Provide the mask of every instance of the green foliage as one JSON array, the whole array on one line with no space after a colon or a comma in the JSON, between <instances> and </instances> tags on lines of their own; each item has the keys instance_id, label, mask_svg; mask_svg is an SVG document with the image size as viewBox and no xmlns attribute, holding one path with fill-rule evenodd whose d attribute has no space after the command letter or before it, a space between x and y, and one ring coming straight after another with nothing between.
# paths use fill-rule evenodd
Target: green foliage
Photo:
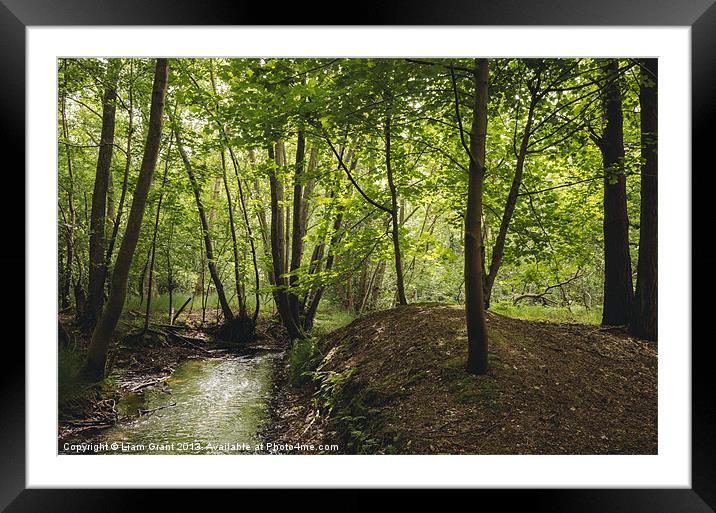
<instances>
[{"instance_id":1,"label":"green foliage","mask_svg":"<svg viewBox=\"0 0 716 513\"><path fill-rule=\"evenodd\" d=\"M318 342L316 338L310 337L293 341L287 357L289 372L289 379L292 384L299 385L312 382L315 370L317 369L323 357L323 355L318 347Z\"/></svg>"},{"instance_id":2,"label":"green foliage","mask_svg":"<svg viewBox=\"0 0 716 513\"><path fill-rule=\"evenodd\" d=\"M369 311L394 306L396 294L396 274L389 216L366 200L357 188L379 205L390 206L391 196L386 177L388 155L393 172L400 222L398 230L406 293L410 302L433 301L460 304L463 300L463 237L467 161L460 136L450 67L454 65L459 114L466 131L472 119L473 59L430 59L431 66L402 59L171 58L167 111L176 117L186 152L191 160L207 215L217 271L234 309L242 293L250 310L258 287L262 316L275 313L269 276L272 269L269 175L274 175L282 188L285 229L290 239L294 184L304 192L307 219L300 267L292 272L291 292L308 300L321 288L324 296L314 323L316 333L326 333ZM604 128L600 88L604 59L492 59L491 66L483 220L486 267L490 267L523 139L528 144L517 202L505 238L504 253L491 298L502 310L546 319L578 321L592 319L591 313L558 314L525 304L509 311L509 303L522 293L535 294L583 270L585 275L552 296L558 311L580 312L579 304L588 304L595 313L602 300L604 173L601 153L594 141ZM108 212L111 222L119 216L115 254L122 240L141 161L149 113L153 59L59 59L58 64L58 189L61 279L66 275L67 244L74 246L69 279L86 288L88 272L89 213L95 176L105 74L119 68L117 115ZM159 160L129 278L129 298L124 310L144 310L136 298L146 295L157 205L161 198L153 273L152 312L157 316L168 310L167 292L173 290L176 309L189 295L195 296L194 309L200 308L202 287L210 308L216 307L216 292L211 283L193 189L171 133L171 123L165 121ZM640 180L639 86L628 59L620 60L624 119L625 171L634 264L637 256ZM306 136L306 160L315 148L315 163L296 176L297 131ZM334 149L352 170L353 184L337 161ZM269 150L286 149L280 163L269 157ZM389 155L384 131L388 118L391 122ZM255 279L253 255L257 261L259 284ZM607 170L607 182L614 179L613 170Z\"/></svg>"},{"instance_id":3,"label":"green foliage","mask_svg":"<svg viewBox=\"0 0 716 513\"><path fill-rule=\"evenodd\" d=\"M396 431L388 427L386 417L379 413L378 407L390 401L392 397L384 392L379 386L369 386L355 379L356 368L349 368L342 372L328 371L318 369L315 373L315 379L317 383L316 400L330 417L331 425L348 453L357 454L395 453L400 437Z\"/></svg>"},{"instance_id":4,"label":"green foliage","mask_svg":"<svg viewBox=\"0 0 716 513\"><path fill-rule=\"evenodd\" d=\"M58 354L58 397L61 404L76 397L87 386L78 375L82 365L82 359L80 354L75 351L67 349L61 349Z\"/></svg>"}]
</instances>

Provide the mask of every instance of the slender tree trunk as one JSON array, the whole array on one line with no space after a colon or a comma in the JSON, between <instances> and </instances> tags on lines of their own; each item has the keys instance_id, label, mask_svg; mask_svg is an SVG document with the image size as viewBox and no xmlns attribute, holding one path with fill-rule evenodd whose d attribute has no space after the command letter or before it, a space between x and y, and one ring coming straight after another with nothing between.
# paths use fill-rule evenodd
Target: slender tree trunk
<instances>
[{"instance_id":1,"label":"slender tree trunk","mask_svg":"<svg viewBox=\"0 0 716 513\"><path fill-rule=\"evenodd\" d=\"M385 157L387 178L391 196L391 206L392 238L394 253L394 258L396 277L397 301L399 305L408 305L405 293L401 251L400 247L399 230L399 216L397 196L397 192L393 178L391 148L391 118L389 114L386 118L384 130L386 143L385 148Z\"/></svg>"},{"instance_id":2,"label":"slender tree trunk","mask_svg":"<svg viewBox=\"0 0 716 513\"><path fill-rule=\"evenodd\" d=\"M173 293L174 289L173 272L171 261L172 242L174 230L175 219L173 213L172 215L170 229L165 252L166 258L167 280L167 284L169 297L168 314L168 324L172 325L174 316L173 307Z\"/></svg>"},{"instance_id":3,"label":"slender tree trunk","mask_svg":"<svg viewBox=\"0 0 716 513\"><path fill-rule=\"evenodd\" d=\"M61 302L63 309L69 306L70 287L72 283L72 265L75 257L74 252L74 232L76 220L76 213L74 205L74 176L72 164L71 149L71 145L67 144L65 146L69 180L69 186L67 192L69 217L65 231L66 237L66 256L65 269L62 283L60 289ZM69 143L69 133L66 116L66 82L63 88L61 118L64 141ZM67 60L64 60L63 64L65 77L67 72ZM75 305L79 309L83 305Z\"/></svg>"},{"instance_id":4,"label":"slender tree trunk","mask_svg":"<svg viewBox=\"0 0 716 513\"><path fill-rule=\"evenodd\" d=\"M657 183L658 172L657 149L658 123L657 109L658 101L658 59L645 59L640 64L640 95L641 145L642 159L641 182L640 233L636 290L631 322L628 331L634 336L653 341L657 341L658 258L658 249L657 238L658 234Z\"/></svg>"},{"instance_id":5,"label":"slender tree trunk","mask_svg":"<svg viewBox=\"0 0 716 513\"><path fill-rule=\"evenodd\" d=\"M247 235L249 241L254 271L255 291L255 300L254 311L252 317L252 323L254 327L259 314L260 304L260 281L258 261L254 238L248 215L242 183L239 173L238 162L230 146L229 151L234 168L237 181L239 199ZM252 337L255 329L251 328L251 333Z\"/></svg>"},{"instance_id":6,"label":"slender tree trunk","mask_svg":"<svg viewBox=\"0 0 716 513\"><path fill-rule=\"evenodd\" d=\"M120 59L112 59L109 64L106 76L106 87L103 98L102 126L99 150L92 201L90 224L89 253L89 270L88 295L82 323L87 329L92 329L99 318L104 300L105 266L105 221L108 185L114 144L117 84L120 63Z\"/></svg>"},{"instance_id":7,"label":"slender tree trunk","mask_svg":"<svg viewBox=\"0 0 716 513\"><path fill-rule=\"evenodd\" d=\"M331 272L335 261L335 250L340 238L340 231L344 215L343 206L339 205L337 213L333 225L333 230L325 266L325 272ZM304 329L309 330L312 328L317 310L325 290L325 285L318 288L312 298L306 311L304 321Z\"/></svg>"},{"instance_id":8,"label":"slender tree trunk","mask_svg":"<svg viewBox=\"0 0 716 513\"><path fill-rule=\"evenodd\" d=\"M155 261L158 229L164 192L167 180L172 142L171 136L170 139L165 160L165 166L157 206L154 224L151 246L150 250L151 254L148 272L147 300L145 313L144 330L146 331L149 325L151 302L153 286L154 265Z\"/></svg>"},{"instance_id":9,"label":"slender tree trunk","mask_svg":"<svg viewBox=\"0 0 716 513\"><path fill-rule=\"evenodd\" d=\"M303 241L306 231L303 201L304 201L303 188L302 181L304 180L305 140L303 128L298 130L294 179L293 198L293 221L291 247L290 274L289 282L290 290L288 295L289 307L294 322L297 326L301 326L301 299L294 290L298 281L297 273L301 265L303 253Z\"/></svg>"},{"instance_id":10,"label":"slender tree trunk","mask_svg":"<svg viewBox=\"0 0 716 513\"><path fill-rule=\"evenodd\" d=\"M140 298L140 302L139 305L142 306L144 302L144 293L145 287L144 285L151 255L151 247L147 254L139 279L138 290Z\"/></svg>"},{"instance_id":11,"label":"slender tree trunk","mask_svg":"<svg viewBox=\"0 0 716 513\"><path fill-rule=\"evenodd\" d=\"M227 202L229 215L230 231L232 239L233 264L234 272L235 288L237 297L239 312L239 317L247 317L246 297L244 289L241 280L241 275L239 265L239 257L235 223L233 213L233 205L227 177L225 155L223 148L221 154L221 159L222 175Z\"/></svg>"},{"instance_id":12,"label":"slender tree trunk","mask_svg":"<svg viewBox=\"0 0 716 513\"><path fill-rule=\"evenodd\" d=\"M528 110L527 119L517 158L515 172L506 202L497 237L493 248L489 272L485 273L484 294L485 307L489 308L492 290L503 259L506 239L510 223L513 216L519 195L519 191L522 181L523 173L532 127L534 112L537 102L537 93L533 89ZM484 240L483 238L482 260L484 266Z\"/></svg>"},{"instance_id":13,"label":"slender tree trunk","mask_svg":"<svg viewBox=\"0 0 716 513\"><path fill-rule=\"evenodd\" d=\"M120 246L112 276L112 285L106 306L94 329L88 351L83 374L91 379L101 379L104 375L108 349L112 334L120 317L126 296L128 275L139 236L147 199L157 161L161 139L164 106L167 87L168 69L168 59L157 59L156 62L148 131L144 154L124 237Z\"/></svg>"},{"instance_id":14,"label":"slender tree trunk","mask_svg":"<svg viewBox=\"0 0 716 513\"><path fill-rule=\"evenodd\" d=\"M627 325L630 317L633 295L629 242L626 188L626 178L624 170L623 119L618 64L618 60L612 60L608 63L606 83L604 91L604 114L606 123L599 146L602 154L604 169L604 262L605 267L604 288L604 303L602 325Z\"/></svg>"},{"instance_id":15,"label":"slender tree trunk","mask_svg":"<svg viewBox=\"0 0 716 513\"><path fill-rule=\"evenodd\" d=\"M377 266L374 280L371 292L370 302L368 306L370 310L375 310L377 309L380 296L382 290L382 286L385 269L385 261L380 261Z\"/></svg>"},{"instance_id":16,"label":"slender tree trunk","mask_svg":"<svg viewBox=\"0 0 716 513\"><path fill-rule=\"evenodd\" d=\"M185 168L189 177L194 195L201 224L208 268L215 287L224 318L225 323L229 324L234 321L234 316L226 297L223 285L217 270L212 241L209 230L209 225L204 207L201 198L201 192L200 187L196 179L192 166L184 148L179 131L178 122L170 112L170 118L172 122L174 134L178 150L184 163Z\"/></svg>"},{"instance_id":17,"label":"slender tree trunk","mask_svg":"<svg viewBox=\"0 0 716 513\"><path fill-rule=\"evenodd\" d=\"M123 214L128 183L128 177L132 162L132 139L134 130L133 123L134 116L133 93L133 87L132 83L133 75L133 59L130 59L130 72L128 92L128 125L126 151L126 157L121 191L117 213L114 219L111 235L109 240L105 258L105 265L107 270L110 269L112 257L121 220Z\"/></svg>"},{"instance_id":18,"label":"slender tree trunk","mask_svg":"<svg viewBox=\"0 0 716 513\"><path fill-rule=\"evenodd\" d=\"M469 155L470 160L465 224L465 258L464 267L466 304L465 303L468 342L467 372L475 374L485 374L488 369L488 338L484 308L481 248L482 244L481 229L483 184L485 171L484 167L486 151L488 85L489 76L488 59L475 59L475 90L472 125L470 134ZM456 105L457 112L459 117L459 106Z\"/></svg>"}]
</instances>

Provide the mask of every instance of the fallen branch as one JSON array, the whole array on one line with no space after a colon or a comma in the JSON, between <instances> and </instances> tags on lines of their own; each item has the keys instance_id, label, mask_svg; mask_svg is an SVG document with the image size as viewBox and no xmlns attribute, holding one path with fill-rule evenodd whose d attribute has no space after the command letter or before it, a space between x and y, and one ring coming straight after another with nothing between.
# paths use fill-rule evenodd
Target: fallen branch
<instances>
[{"instance_id":1,"label":"fallen branch","mask_svg":"<svg viewBox=\"0 0 716 513\"><path fill-rule=\"evenodd\" d=\"M187 305L193 298L193 296L190 296L178 310L172 319L172 324L176 323L176 321L178 317L183 311Z\"/></svg>"},{"instance_id":2,"label":"fallen branch","mask_svg":"<svg viewBox=\"0 0 716 513\"><path fill-rule=\"evenodd\" d=\"M556 304L558 303L550 298L546 297L547 291L539 294L523 294L516 297L513 301L513 305L515 305L520 301L524 299L531 299L536 301L539 300L545 307L549 303Z\"/></svg>"},{"instance_id":3,"label":"fallen branch","mask_svg":"<svg viewBox=\"0 0 716 513\"><path fill-rule=\"evenodd\" d=\"M165 408L172 407L176 406L176 402L167 405L161 406L154 408L143 410L145 409L138 409L139 415L146 415Z\"/></svg>"},{"instance_id":4,"label":"fallen branch","mask_svg":"<svg viewBox=\"0 0 716 513\"><path fill-rule=\"evenodd\" d=\"M545 307L549 301L550 302L557 305L557 302L547 297L548 293L557 288L561 288L566 285L585 275L579 267L574 275L566 280L552 285L549 285L540 293L523 294L516 297L513 301L513 305L515 305L520 301L524 299L540 300Z\"/></svg>"},{"instance_id":5,"label":"fallen branch","mask_svg":"<svg viewBox=\"0 0 716 513\"><path fill-rule=\"evenodd\" d=\"M158 384L165 381L169 378L169 376L165 376L160 378L155 379L145 382L139 384L131 388L130 391L135 392L144 388Z\"/></svg>"},{"instance_id":6,"label":"fallen branch","mask_svg":"<svg viewBox=\"0 0 716 513\"><path fill-rule=\"evenodd\" d=\"M211 354L209 351L202 347L191 341L192 340L203 342L203 340L198 338L186 337L172 331L170 331L165 335L172 337L189 346L196 349L201 351L206 354Z\"/></svg>"}]
</instances>

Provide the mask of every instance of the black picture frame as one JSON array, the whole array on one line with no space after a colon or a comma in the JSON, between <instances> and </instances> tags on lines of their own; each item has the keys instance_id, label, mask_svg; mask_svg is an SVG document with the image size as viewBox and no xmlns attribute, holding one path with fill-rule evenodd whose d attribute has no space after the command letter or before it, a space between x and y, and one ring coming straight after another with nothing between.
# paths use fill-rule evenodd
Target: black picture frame
<instances>
[{"instance_id":1,"label":"black picture frame","mask_svg":"<svg viewBox=\"0 0 716 513\"><path fill-rule=\"evenodd\" d=\"M424 0L386 3L361 2L340 19L356 24L379 25L530 25L691 26L692 92L692 163L705 163L701 173L692 173L692 233L712 233L709 197L714 174L712 150L716 117L716 7L713 0L685 0L670 2L655 0L523 0L480 2L465 0L444 0L434 3ZM281 8L280 20L259 2L242 4L227 1L169 0L136 1L128 0L0 0L0 45L2 77L0 81L0 142L3 158L3 181L15 179L14 190L25 190L24 170L25 124L25 28L33 25L251 25L275 24L287 19L295 24L317 25L316 13L303 2ZM626 512L707 512L716 507L716 435L710 351L712 340L694 338L692 345L692 489L480 490L476 492L500 501L501 508L527 503L533 511ZM7 511L141 511L146 490L51 490L25 489L25 351L18 337L7 336L3 351L6 364L0 373L0 507ZM4 236L13 243L0 253L3 269L25 269L25 225L17 218L24 214L24 206L4 202L13 222L4 224ZM692 237L692 274L699 272L699 289L713 290L713 270L716 259L705 244L699 246ZM19 327L24 323L16 314L19 291L24 290L23 275L14 271L3 286L15 295L14 317L8 322ZM158 490L162 501L184 503L195 494L187 490ZM692 320L709 319L709 300L697 301L697 295L692 296ZM6 162L10 156L18 157L13 167ZM332 19L325 24L343 24ZM679 270L690 280L687 270ZM334 500L324 495L328 504Z\"/></svg>"}]
</instances>

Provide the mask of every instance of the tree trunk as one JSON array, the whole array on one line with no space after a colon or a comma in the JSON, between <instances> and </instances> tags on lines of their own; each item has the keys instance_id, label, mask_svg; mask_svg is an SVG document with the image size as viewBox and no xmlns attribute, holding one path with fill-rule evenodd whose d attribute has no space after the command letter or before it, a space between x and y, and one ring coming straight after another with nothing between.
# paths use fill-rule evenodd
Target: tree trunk
<instances>
[{"instance_id":1,"label":"tree trunk","mask_svg":"<svg viewBox=\"0 0 716 513\"><path fill-rule=\"evenodd\" d=\"M472 127L470 133L467 204L465 217L464 264L465 288L466 301L465 305L468 342L467 372L475 374L485 374L488 369L488 338L484 308L481 248L482 244L481 229L483 184L485 171L484 167L486 151L488 83L489 78L488 59L475 59L475 88ZM456 103L456 107L459 117L459 107Z\"/></svg>"},{"instance_id":2,"label":"tree trunk","mask_svg":"<svg viewBox=\"0 0 716 513\"><path fill-rule=\"evenodd\" d=\"M233 213L233 204L229 187L226 168L225 152L222 147L221 154L221 159L222 175L225 192L227 199L228 212L229 216L230 230L232 241L233 266L234 272L235 288L237 297L239 313L239 317L247 317L247 312L245 291L242 284L239 263L239 256L238 252L236 230Z\"/></svg>"},{"instance_id":3,"label":"tree trunk","mask_svg":"<svg viewBox=\"0 0 716 513\"><path fill-rule=\"evenodd\" d=\"M603 101L604 105L604 114L606 123L599 146L602 154L604 169L604 259L605 263L603 325L625 325L629 323L633 294L629 243L626 189L626 180L624 168L623 119L618 64L617 60L611 60L607 67L607 75Z\"/></svg>"},{"instance_id":4,"label":"tree trunk","mask_svg":"<svg viewBox=\"0 0 716 513\"><path fill-rule=\"evenodd\" d=\"M657 151L658 119L657 113L658 95L658 59L646 59L640 62L641 73L640 95L641 145L642 159L641 182L640 235L636 290L629 332L634 336L653 341L657 341L657 280L658 224L657 213L658 172Z\"/></svg>"},{"instance_id":5,"label":"tree trunk","mask_svg":"<svg viewBox=\"0 0 716 513\"><path fill-rule=\"evenodd\" d=\"M107 248L105 259L105 265L107 270L109 270L116 240L124 209L125 200L127 191L129 171L130 171L132 162L132 139L134 131L133 124L133 91L132 80L133 60L130 58L130 82L128 90L128 126L126 150L126 156L121 193L117 210Z\"/></svg>"},{"instance_id":6,"label":"tree trunk","mask_svg":"<svg viewBox=\"0 0 716 513\"><path fill-rule=\"evenodd\" d=\"M327 251L328 253L325 266L325 272L331 272L335 261L335 247L340 239L340 231L344 215L343 205L339 205L333 225L333 231L330 242L330 245ZM312 328L316 313L326 286L322 285L316 290L306 311L304 321L304 328L309 331Z\"/></svg>"},{"instance_id":7,"label":"tree trunk","mask_svg":"<svg viewBox=\"0 0 716 513\"><path fill-rule=\"evenodd\" d=\"M75 257L74 246L74 232L76 220L76 213L74 205L74 176L72 164L71 149L70 145L66 143L65 147L69 181L69 186L67 192L69 215L65 232L66 236L66 255L65 270L63 276L63 280L60 287L60 293L62 308L67 308L69 305L70 287L72 283L72 264ZM62 104L61 117L63 136L66 142L69 143L69 133L66 116L66 86L62 94ZM66 77L67 69L67 62L65 59L63 63ZM82 305L75 305L78 309L82 309Z\"/></svg>"},{"instance_id":8,"label":"tree trunk","mask_svg":"<svg viewBox=\"0 0 716 513\"><path fill-rule=\"evenodd\" d=\"M148 131L144 154L124 237L119 249L112 277L112 285L106 306L94 329L88 351L83 373L87 378L99 380L104 376L107 354L111 337L121 314L127 291L127 280L134 253L138 240L147 199L157 161L161 139L164 106L167 87L168 69L168 59L157 59L155 69Z\"/></svg>"},{"instance_id":9,"label":"tree trunk","mask_svg":"<svg viewBox=\"0 0 716 513\"><path fill-rule=\"evenodd\" d=\"M178 125L174 115L170 113L170 118L172 122L178 150L184 163L185 168L189 177L194 195L201 224L208 268L215 287L224 318L225 323L229 324L234 321L234 316L226 297L223 285L219 276L214 255L213 246L209 230L209 226L206 213L201 198L201 191L190 162L182 143Z\"/></svg>"},{"instance_id":10,"label":"tree trunk","mask_svg":"<svg viewBox=\"0 0 716 513\"><path fill-rule=\"evenodd\" d=\"M105 266L105 219L110 170L114 144L117 85L119 68L121 61L117 59L111 59L108 67L105 83L106 87L103 98L102 127L92 200L90 223L89 252L89 275L87 303L84 309L84 316L81 323L87 329L91 330L99 318L104 300Z\"/></svg>"},{"instance_id":11,"label":"tree trunk","mask_svg":"<svg viewBox=\"0 0 716 513\"><path fill-rule=\"evenodd\" d=\"M385 147L385 155L387 178L391 196L391 206L392 240L394 251L394 258L396 277L397 301L399 305L408 305L405 293L401 251L400 247L399 232L399 217L397 195L397 191L394 183L393 176L391 158L391 137L390 132L391 118L389 114L386 118L384 127L386 144Z\"/></svg>"},{"instance_id":12,"label":"tree trunk","mask_svg":"<svg viewBox=\"0 0 716 513\"><path fill-rule=\"evenodd\" d=\"M284 189L282 180L277 175L273 167L269 173L271 197L271 216L270 239L273 275L275 280L274 291L274 299L283 324L286 328L291 339L301 338L302 334L301 330L295 323L290 311L287 293L288 281L285 276L286 272L286 244L284 223L285 215L282 203L284 199ZM269 147L269 158L275 159L277 167L282 164L282 144L277 144L275 148Z\"/></svg>"},{"instance_id":13,"label":"tree trunk","mask_svg":"<svg viewBox=\"0 0 716 513\"><path fill-rule=\"evenodd\" d=\"M293 219L290 268L289 289L288 299L290 312L296 325L300 326L300 306L301 302L299 297L293 290L297 283L298 279L297 273L301 265L303 250L303 238L305 234L305 226L303 223L303 188L302 184L304 167L305 153L305 138L303 128L298 130L294 179L293 202Z\"/></svg>"},{"instance_id":14,"label":"tree trunk","mask_svg":"<svg viewBox=\"0 0 716 513\"><path fill-rule=\"evenodd\" d=\"M156 247L158 230L164 191L167 180L169 165L169 159L171 151L172 141L171 136L170 139L165 160L165 167L162 180L159 198L158 199L153 231L151 246L150 250L151 254L148 272L147 300L145 313L144 330L147 331L149 324L151 302L153 286L154 268L156 253Z\"/></svg>"},{"instance_id":15,"label":"tree trunk","mask_svg":"<svg viewBox=\"0 0 716 513\"><path fill-rule=\"evenodd\" d=\"M370 301L368 306L369 310L375 310L377 309L381 291L382 291L382 286L385 269L385 261L380 261L377 265L376 271L371 291Z\"/></svg>"},{"instance_id":16,"label":"tree trunk","mask_svg":"<svg viewBox=\"0 0 716 513\"><path fill-rule=\"evenodd\" d=\"M519 195L519 191L522 181L523 173L532 127L534 112L537 102L537 91L539 87L539 74L536 89L532 89L526 124L517 158L515 172L506 202L497 237L493 249L489 272L485 273L484 288L484 294L485 308L489 308L492 290L503 259L506 239L510 223L513 216ZM484 266L484 237L483 239L482 261Z\"/></svg>"}]
</instances>

